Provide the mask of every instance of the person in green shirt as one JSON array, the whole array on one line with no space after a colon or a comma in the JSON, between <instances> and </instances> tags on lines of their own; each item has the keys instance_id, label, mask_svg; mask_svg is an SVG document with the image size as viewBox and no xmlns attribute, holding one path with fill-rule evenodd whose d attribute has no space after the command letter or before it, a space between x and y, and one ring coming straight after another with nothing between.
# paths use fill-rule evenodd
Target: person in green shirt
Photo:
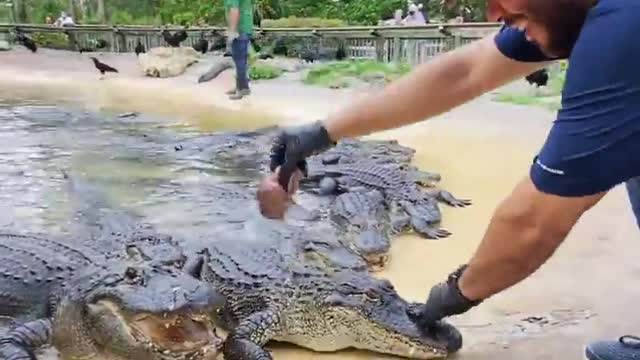
<instances>
[{"instance_id":1,"label":"person in green shirt","mask_svg":"<svg viewBox=\"0 0 640 360\"><path fill-rule=\"evenodd\" d=\"M227 45L231 50L232 56L236 69L236 84L235 88L227 92L231 100L238 100L250 94L248 75L248 65L249 45L253 30L253 15L254 11L253 4L253 0L224 0L224 4L227 23Z\"/></svg>"}]
</instances>

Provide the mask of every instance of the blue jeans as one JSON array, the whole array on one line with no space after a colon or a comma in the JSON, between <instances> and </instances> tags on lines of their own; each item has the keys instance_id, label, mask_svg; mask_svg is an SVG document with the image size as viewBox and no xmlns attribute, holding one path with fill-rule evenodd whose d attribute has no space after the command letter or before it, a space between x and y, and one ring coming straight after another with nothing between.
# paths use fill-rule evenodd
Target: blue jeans
<instances>
[{"instance_id":1,"label":"blue jeans","mask_svg":"<svg viewBox=\"0 0 640 360\"><path fill-rule=\"evenodd\" d=\"M232 41L232 56L236 69L236 90L245 90L249 89L248 72L248 57L249 53L248 49L250 38L248 34L244 33L240 33L238 37Z\"/></svg>"},{"instance_id":2,"label":"blue jeans","mask_svg":"<svg viewBox=\"0 0 640 360\"><path fill-rule=\"evenodd\" d=\"M626 181L626 186L633 213L635 214L637 224L640 228L640 177L636 177Z\"/></svg>"}]
</instances>

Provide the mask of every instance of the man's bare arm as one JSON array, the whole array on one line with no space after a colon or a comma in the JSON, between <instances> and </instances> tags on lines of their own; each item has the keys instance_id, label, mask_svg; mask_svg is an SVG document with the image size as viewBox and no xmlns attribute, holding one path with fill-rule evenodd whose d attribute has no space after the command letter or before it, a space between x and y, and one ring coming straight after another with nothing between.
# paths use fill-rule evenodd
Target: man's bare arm
<instances>
[{"instance_id":1,"label":"man's bare arm","mask_svg":"<svg viewBox=\"0 0 640 360\"><path fill-rule=\"evenodd\" d=\"M323 122L332 140L337 141L344 137L355 137L410 124L438 115L498 87L541 68L545 64L517 62L506 57L499 51L494 41L494 34L485 38L449 52L440 55L426 63L419 66L406 76L392 83L379 93L370 96L337 112Z\"/></svg>"},{"instance_id":2,"label":"man's bare arm","mask_svg":"<svg viewBox=\"0 0 640 360\"><path fill-rule=\"evenodd\" d=\"M229 18L228 23L228 28L230 32L237 32L240 15L240 13L239 8L234 7L229 10L229 15L228 13Z\"/></svg>"},{"instance_id":3,"label":"man's bare arm","mask_svg":"<svg viewBox=\"0 0 640 360\"><path fill-rule=\"evenodd\" d=\"M491 220L482 242L460 278L459 287L462 294L470 300L478 300L485 299L514 285L527 277L538 269L555 251L583 213L596 204L606 193L582 197L567 198L543 193L537 190L531 180L527 177L514 190L507 199L501 203Z\"/></svg>"}]
</instances>

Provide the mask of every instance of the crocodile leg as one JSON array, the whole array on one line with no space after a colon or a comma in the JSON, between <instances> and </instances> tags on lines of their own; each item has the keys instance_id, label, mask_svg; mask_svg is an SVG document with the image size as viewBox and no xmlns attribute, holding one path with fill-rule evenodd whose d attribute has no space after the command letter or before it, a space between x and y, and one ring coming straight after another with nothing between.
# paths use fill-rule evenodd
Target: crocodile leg
<instances>
[{"instance_id":1,"label":"crocodile leg","mask_svg":"<svg viewBox=\"0 0 640 360\"><path fill-rule=\"evenodd\" d=\"M437 213L437 207L430 207L436 204L424 203L419 207L407 201L401 201L400 205L409 216L411 225L415 232L424 237L430 239L438 239L447 237L452 234L448 231L439 227L439 217Z\"/></svg>"},{"instance_id":2,"label":"crocodile leg","mask_svg":"<svg viewBox=\"0 0 640 360\"><path fill-rule=\"evenodd\" d=\"M443 190L436 190L436 191L429 192L434 195L440 201L445 203L450 206L455 207L465 207L472 204L471 200L467 199L459 199L453 196L450 192Z\"/></svg>"},{"instance_id":3,"label":"crocodile leg","mask_svg":"<svg viewBox=\"0 0 640 360\"><path fill-rule=\"evenodd\" d=\"M434 226L425 221L421 218L416 216L411 216L411 224L414 230L423 237L430 239L438 239L447 237L451 235L449 231Z\"/></svg>"},{"instance_id":4,"label":"crocodile leg","mask_svg":"<svg viewBox=\"0 0 640 360\"><path fill-rule=\"evenodd\" d=\"M240 322L231 332L224 343L223 352L225 360L273 360L272 356L262 347L270 340L272 329L278 325L279 319L276 311L268 309L260 312L255 313Z\"/></svg>"},{"instance_id":5,"label":"crocodile leg","mask_svg":"<svg viewBox=\"0 0 640 360\"><path fill-rule=\"evenodd\" d=\"M52 325L50 319L40 319L19 325L7 332L0 340L0 359L7 360L37 360L34 351L48 343L50 339Z\"/></svg>"},{"instance_id":6,"label":"crocodile leg","mask_svg":"<svg viewBox=\"0 0 640 360\"><path fill-rule=\"evenodd\" d=\"M410 230L411 225L411 221L410 216L406 215L395 215L391 217L390 221L391 227L390 225L391 235L397 235L403 233Z\"/></svg>"}]
</instances>

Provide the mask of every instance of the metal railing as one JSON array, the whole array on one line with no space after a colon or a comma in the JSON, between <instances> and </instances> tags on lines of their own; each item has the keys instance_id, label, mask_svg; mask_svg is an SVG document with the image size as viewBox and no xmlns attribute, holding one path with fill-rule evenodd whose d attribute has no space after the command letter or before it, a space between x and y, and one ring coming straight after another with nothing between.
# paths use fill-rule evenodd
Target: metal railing
<instances>
[{"instance_id":1,"label":"metal railing","mask_svg":"<svg viewBox=\"0 0 640 360\"><path fill-rule=\"evenodd\" d=\"M403 62L411 64L421 63L440 53L463 45L497 31L500 27L500 23L463 23L459 24L429 24L421 26L362 26L319 28L256 28L255 32L257 36L269 36L295 38L303 42L308 38L323 46L327 40L339 39L345 42L347 53L350 58L371 59L386 62ZM105 40L108 45L99 51L120 52L132 52L139 41L147 48L167 46L160 32L165 29L172 32L183 29L187 32L188 37L181 46L192 46L201 36L210 41L224 34L224 27L190 27L185 29L180 27L85 25L81 25L63 28L36 24L0 24L0 37L12 42L12 34L18 26L24 33L50 33L65 34L69 40L68 49L75 50L79 47L89 47L99 39Z\"/></svg>"}]
</instances>

